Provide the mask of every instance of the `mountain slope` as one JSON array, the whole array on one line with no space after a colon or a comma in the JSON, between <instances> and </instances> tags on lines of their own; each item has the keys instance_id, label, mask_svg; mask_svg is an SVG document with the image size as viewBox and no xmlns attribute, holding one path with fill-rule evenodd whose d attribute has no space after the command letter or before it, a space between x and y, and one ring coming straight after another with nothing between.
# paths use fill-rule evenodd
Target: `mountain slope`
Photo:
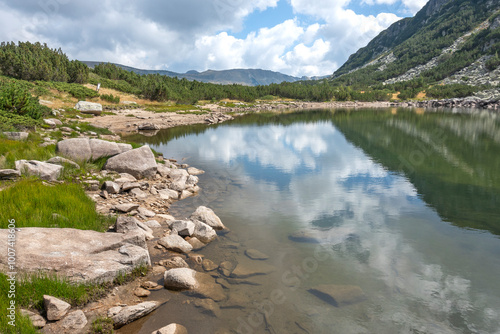
<instances>
[{"instance_id":1,"label":"mountain slope","mask_svg":"<svg viewBox=\"0 0 500 334\"><path fill-rule=\"evenodd\" d=\"M273 83L290 82L294 82L302 79L299 78L268 70L254 69L235 69L218 71L212 70L208 70L203 72L191 71L184 73L179 73L163 70L147 70L139 69L119 64L114 64L123 69L140 74L156 74L165 75L171 77L176 77L180 79L185 78L192 81L196 80L201 82L225 84L240 84L249 86L268 85ZM81 61L91 68L101 63L97 61Z\"/></svg>"},{"instance_id":2,"label":"mountain slope","mask_svg":"<svg viewBox=\"0 0 500 334\"><path fill-rule=\"evenodd\" d=\"M355 85L371 85L381 83L390 83L415 79L422 77L425 81L432 82L443 80L479 60L486 62L500 50L499 2L488 0L431 0L412 18L406 18L395 23L372 40L366 47L362 48L352 55L344 65L336 71L332 77L333 81L340 84Z\"/></svg>"}]
</instances>

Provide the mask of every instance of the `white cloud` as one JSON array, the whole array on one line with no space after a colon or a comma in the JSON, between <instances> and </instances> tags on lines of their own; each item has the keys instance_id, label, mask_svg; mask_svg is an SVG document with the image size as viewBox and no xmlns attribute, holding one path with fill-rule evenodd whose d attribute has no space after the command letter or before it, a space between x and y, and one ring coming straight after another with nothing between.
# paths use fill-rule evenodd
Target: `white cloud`
<instances>
[{"instance_id":1,"label":"white cloud","mask_svg":"<svg viewBox=\"0 0 500 334\"><path fill-rule=\"evenodd\" d=\"M312 2L307 0L218 0L213 2L202 0L150 0L139 2L128 0L117 2L109 0L40 0L12 1L0 0L0 40L7 41L29 40L46 42L52 48L61 48L70 58L109 61L142 68L167 69L182 72L192 69L198 70L238 68L260 68L278 71L297 76L327 75L332 73L351 54L398 18L395 14L383 13L376 16L361 15L347 9L350 0L321 0ZM251 13L276 7L279 1L288 1L297 15L312 17L322 21L304 23L292 18L276 25L251 32L244 36L234 35L241 31L245 18ZM401 0L411 8L417 8L422 0ZM368 0L386 2L391 0Z\"/></svg>"}]
</instances>

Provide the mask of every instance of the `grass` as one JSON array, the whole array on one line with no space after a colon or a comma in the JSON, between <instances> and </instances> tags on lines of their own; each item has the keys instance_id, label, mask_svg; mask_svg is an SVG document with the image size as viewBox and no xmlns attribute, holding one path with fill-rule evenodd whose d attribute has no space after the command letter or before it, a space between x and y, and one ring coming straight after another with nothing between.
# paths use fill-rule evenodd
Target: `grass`
<instances>
[{"instance_id":1,"label":"grass","mask_svg":"<svg viewBox=\"0 0 500 334\"><path fill-rule=\"evenodd\" d=\"M166 104L162 105L146 105L146 109L145 110L159 113L166 112L188 111L193 110L199 109L199 108L192 105L178 104Z\"/></svg>"},{"instance_id":2,"label":"grass","mask_svg":"<svg viewBox=\"0 0 500 334\"><path fill-rule=\"evenodd\" d=\"M33 327L28 317L22 316L19 312L19 308L44 311L43 295L49 295L58 298L67 302L73 307L80 307L104 297L114 286L124 284L131 281L140 276L146 276L148 269L147 265L142 265L137 267L129 274L123 274L119 275L112 284L106 283L99 284L89 283L83 283L75 284L64 278L57 277L55 274L39 273L35 273L23 275L18 275L16 283L15 300L17 309L16 316L15 327L8 324L9 319L4 316L0 317L0 333L5 334L24 334L39 333L37 329ZM109 334L113 333L113 323L111 319L107 318L97 318L92 324L90 334ZM0 273L0 291L5 292L0 295L0 307L5 313L10 301L7 292L10 288L7 275Z\"/></svg>"},{"instance_id":3,"label":"grass","mask_svg":"<svg viewBox=\"0 0 500 334\"><path fill-rule=\"evenodd\" d=\"M90 331L90 334L113 334L114 332L114 324L112 319L105 317L97 317L92 323Z\"/></svg>"},{"instance_id":4,"label":"grass","mask_svg":"<svg viewBox=\"0 0 500 334\"><path fill-rule=\"evenodd\" d=\"M23 159L28 160L35 160L44 161L54 156L55 156L55 145L50 145L46 147L39 147L39 145L42 141L39 135L31 133L27 141L16 141L0 137L0 156L5 156L5 160L2 164L0 161L0 168L15 168L15 161Z\"/></svg>"},{"instance_id":5,"label":"grass","mask_svg":"<svg viewBox=\"0 0 500 334\"><path fill-rule=\"evenodd\" d=\"M24 179L16 183L0 192L0 205L2 209L0 212L0 228L7 228L7 221L14 216L19 227L48 227L71 228L100 231L106 231L113 222L111 218L98 214L95 210L95 204L85 193L81 185L77 184L61 184L50 186L44 184L40 181L35 179Z\"/></svg>"}]
</instances>

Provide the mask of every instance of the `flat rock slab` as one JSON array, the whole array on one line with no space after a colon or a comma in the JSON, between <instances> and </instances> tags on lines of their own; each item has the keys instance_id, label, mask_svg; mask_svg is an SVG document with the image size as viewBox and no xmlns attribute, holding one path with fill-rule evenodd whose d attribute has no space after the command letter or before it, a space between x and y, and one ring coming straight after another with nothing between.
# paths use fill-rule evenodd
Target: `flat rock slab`
<instances>
[{"instance_id":1,"label":"flat rock slab","mask_svg":"<svg viewBox=\"0 0 500 334\"><path fill-rule=\"evenodd\" d=\"M270 257L269 256L255 249L248 249L245 251L245 255L249 257L250 259L255 260L266 260Z\"/></svg>"},{"instance_id":2,"label":"flat rock slab","mask_svg":"<svg viewBox=\"0 0 500 334\"><path fill-rule=\"evenodd\" d=\"M321 243L321 241L315 233L311 231L307 230L300 230L298 231L293 233L289 235L289 239L296 242L311 243Z\"/></svg>"},{"instance_id":3,"label":"flat rock slab","mask_svg":"<svg viewBox=\"0 0 500 334\"><path fill-rule=\"evenodd\" d=\"M310 292L319 298L337 307L340 307L348 305L353 304L366 300L366 296L362 290L359 286L347 285L329 285L325 284L323 285L319 285L308 290Z\"/></svg>"},{"instance_id":4,"label":"flat rock slab","mask_svg":"<svg viewBox=\"0 0 500 334\"><path fill-rule=\"evenodd\" d=\"M260 261L243 260L238 263L232 272L230 277L237 278L246 278L258 275L264 275L268 274L272 272L276 269L275 267L267 264Z\"/></svg>"},{"instance_id":5,"label":"flat rock slab","mask_svg":"<svg viewBox=\"0 0 500 334\"><path fill-rule=\"evenodd\" d=\"M53 271L63 277L67 277L70 281L81 282L95 281L100 282L110 282L120 273L128 273L141 264L151 264L146 244L144 233L139 230L123 234L119 233L102 233L94 231L65 228L61 229L55 228L19 228L16 233L16 244L17 254L16 270L28 272ZM0 249L7 249L8 230L0 229ZM7 252L2 252L0 256L0 270L8 271L7 262Z\"/></svg>"},{"instance_id":6,"label":"flat rock slab","mask_svg":"<svg viewBox=\"0 0 500 334\"><path fill-rule=\"evenodd\" d=\"M136 305L123 307L121 306L114 307L108 310L108 317L112 319L114 323L115 328L121 327L133 321L143 317L148 314L154 311L161 304L156 301L148 301Z\"/></svg>"}]
</instances>

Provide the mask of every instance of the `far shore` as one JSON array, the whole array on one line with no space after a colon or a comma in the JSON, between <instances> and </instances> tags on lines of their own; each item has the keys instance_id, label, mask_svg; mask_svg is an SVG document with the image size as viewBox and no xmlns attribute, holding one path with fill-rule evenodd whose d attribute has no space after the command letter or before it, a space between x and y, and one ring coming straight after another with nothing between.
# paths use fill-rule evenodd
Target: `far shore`
<instances>
[{"instance_id":1,"label":"far shore","mask_svg":"<svg viewBox=\"0 0 500 334\"><path fill-rule=\"evenodd\" d=\"M471 98L458 98L454 99L399 102L380 101L372 102L347 101L315 102L303 102L297 101L287 102L275 101L277 102L260 103L249 107L243 103L232 106L222 106L218 104L210 104L204 105L202 111L197 109L173 112L158 112L148 111L143 108L117 110L113 116L108 114L84 120L98 127L104 127L117 134L128 134L137 132L143 128L150 130L157 130L170 128L183 125L220 123L233 118L227 115L238 116L254 112L280 112L288 110L310 109L363 108L392 108L405 107L428 108L475 108L495 110L500 109L500 101L489 101Z\"/></svg>"}]
</instances>

